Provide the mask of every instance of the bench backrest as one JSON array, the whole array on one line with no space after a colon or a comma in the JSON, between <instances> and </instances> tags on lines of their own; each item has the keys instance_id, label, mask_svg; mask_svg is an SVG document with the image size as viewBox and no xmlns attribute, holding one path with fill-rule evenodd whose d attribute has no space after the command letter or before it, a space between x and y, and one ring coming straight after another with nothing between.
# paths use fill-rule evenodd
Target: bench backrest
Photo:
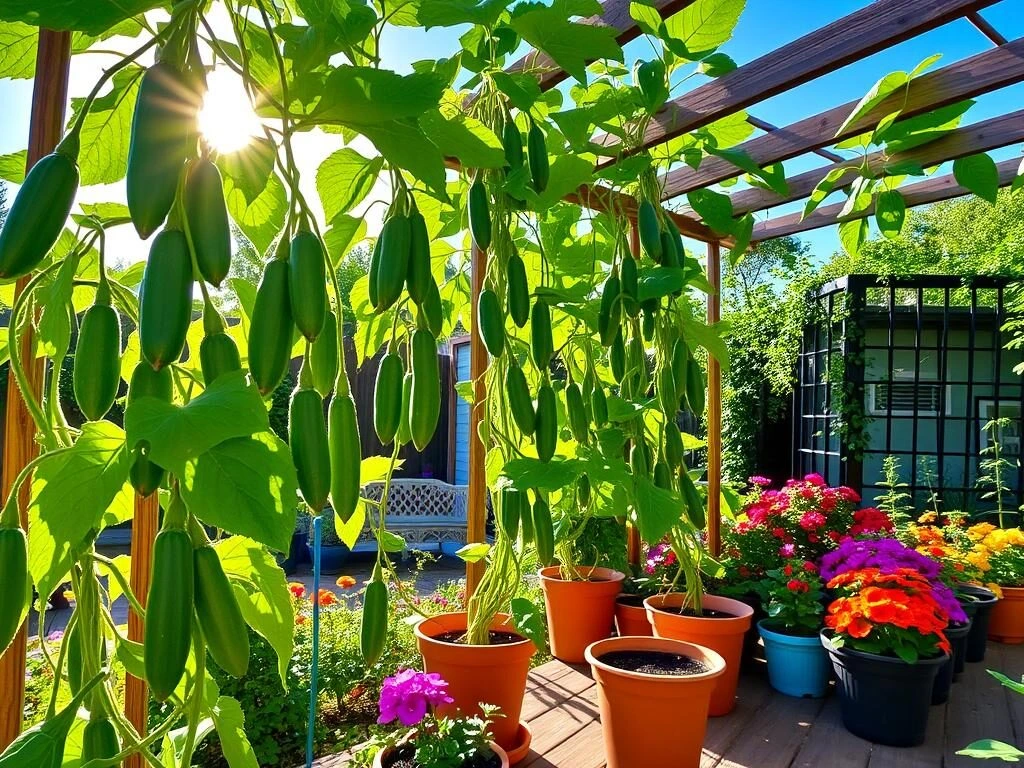
<instances>
[{"instance_id":1,"label":"bench backrest","mask_svg":"<svg viewBox=\"0 0 1024 768\"><path fill-rule=\"evenodd\" d=\"M467 521L468 485L452 485L436 479L425 479L403 478L391 480L385 517L390 521L426 521L440 519L451 521ZM374 501L380 501L384 488L384 482L374 482L363 485L363 496Z\"/></svg>"}]
</instances>

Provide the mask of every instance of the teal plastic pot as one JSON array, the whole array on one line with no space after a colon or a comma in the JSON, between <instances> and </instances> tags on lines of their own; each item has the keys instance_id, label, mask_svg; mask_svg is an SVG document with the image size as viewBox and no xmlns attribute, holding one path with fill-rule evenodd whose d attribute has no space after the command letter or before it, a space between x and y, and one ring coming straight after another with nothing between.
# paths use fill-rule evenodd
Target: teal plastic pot
<instances>
[{"instance_id":1,"label":"teal plastic pot","mask_svg":"<svg viewBox=\"0 0 1024 768\"><path fill-rule=\"evenodd\" d=\"M786 695L796 697L820 698L826 695L831 677L831 664L828 653L817 634L811 637L791 635L772 630L765 626L768 621L763 619L757 624L764 646L770 684L776 690Z\"/></svg>"}]
</instances>

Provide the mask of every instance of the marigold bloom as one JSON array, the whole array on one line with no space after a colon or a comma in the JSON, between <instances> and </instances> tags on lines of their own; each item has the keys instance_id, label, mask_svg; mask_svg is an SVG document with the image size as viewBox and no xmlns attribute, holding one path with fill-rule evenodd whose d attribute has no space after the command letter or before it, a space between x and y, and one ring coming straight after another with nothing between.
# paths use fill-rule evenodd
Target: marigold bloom
<instances>
[{"instance_id":1,"label":"marigold bloom","mask_svg":"<svg viewBox=\"0 0 1024 768\"><path fill-rule=\"evenodd\" d=\"M336 584L340 587L344 589L349 589L355 586L357 582L352 576L347 575L343 575L337 579Z\"/></svg>"},{"instance_id":2,"label":"marigold bloom","mask_svg":"<svg viewBox=\"0 0 1024 768\"><path fill-rule=\"evenodd\" d=\"M327 589L320 589L317 595L309 597L311 601L321 606L329 606L334 604L338 601L336 595L331 591Z\"/></svg>"}]
</instances>

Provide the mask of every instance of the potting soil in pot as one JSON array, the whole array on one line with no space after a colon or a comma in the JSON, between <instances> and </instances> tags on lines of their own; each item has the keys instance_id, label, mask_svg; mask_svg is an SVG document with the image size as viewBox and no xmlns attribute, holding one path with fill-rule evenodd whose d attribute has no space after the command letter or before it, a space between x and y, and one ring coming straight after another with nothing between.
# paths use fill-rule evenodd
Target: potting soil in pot
<instances>
[{"instance_id":1,"label":"potting soil in pot","mask_svg":"<svg viewBox=\"0 0 1024 768\"><path fill-rule=\"evenodd\" d=\"M655 675L686 676L701 674L708 672L710 668L702 661L683 655L657 651L613 651L600 656L599 660L603 663L616 668L629 671Z\"/></svg>"},{"instance_id":2,"label":"potting soil in pot","mask_svg":"<svg viewBox=\"0 0 1024 768\"><path fill-rule=\"evenodd\" d=\"M504 645L511 644L523 641L524 638L514 633L490 630L489 635L489 645ZM466 632L455 632L448 632L432 636L434 640L441 642L456 644L466 644Z\"/></svg>"},{"instance_id":3,"label":"potting soil in pot","mask_svg":"<svg viewBox=\"0 0 1024 768\"><path fill-rule=\"evenodd\" d=\"M721 611L707 609L703 610L698 614L693 608L687 607L685 608L661 608L660 610L670 613L675 613L679 615L691 617L697 617L709 619L722 619L737 618L734 614Z\"/></svg>"},{"instance_id":4,"label":"potting soil in pot","mask_svg":"<svg viewBox=\"0 0 1024 768\"><path fill-rule=\"evenodd\" d=\"M384 759L383 764L385 768L427 768L414 760L415 748L411 745L402 745L396 749ZM488 757L478 756L463 764L462 768L500 768L502 764L500 757L493 753Z\"/></svg>"}]
</instances>

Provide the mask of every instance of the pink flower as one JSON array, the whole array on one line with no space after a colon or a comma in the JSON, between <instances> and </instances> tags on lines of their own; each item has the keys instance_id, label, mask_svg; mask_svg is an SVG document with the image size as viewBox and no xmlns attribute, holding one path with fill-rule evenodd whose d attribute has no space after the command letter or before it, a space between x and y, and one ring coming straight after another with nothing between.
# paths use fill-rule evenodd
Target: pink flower
<instances>
[{"instance_id":1,"label":"pink flower","mask_svg":"<svg viewBox=\"0 0 1024 768\"><path fill-rule=\"evenodd\" d=\"M808 511L802 515L798 525L806 531L813 531L825 525L826 519L824 515L816 511Z\"/></svg>"},{"instance_id":2,"label":"pink flower","mask_svg":"<svg viewBox=\"0 0 1024 768\"><path fill-rule=\"evenodd\" d=\"M453 699L447 693L448 684L438 673L423 673L410 669L405 669L384 680L379 701L378 724L386 724L398 719L405 727L414 726L421 722L427 713L428 707L436 707L442 704L452 703Z\"/></svg>"},{"instance_id":3,"label":"pink flower","mask_svg":"<svg viewBox=\"0 0 1024 768\"><path fill-rule=\"evenodd\" d=\"M784 557L789 558L794 556L796 549L794 543L785 543L779 550L779 554Z\"/></svg>"},{"instance_id":4,"label":"pink flower","mask_svg":"<svg viewBox=\"0 0 1024 768\"><path fill-rule=\"evenodd\" d=\"M799 492L801 497L807 500L812 500L816 498L816 493L813 487L804 487Z\"/></svg>"},{"instance_id":5,"label":"pink flower","mask_svg":"<svg viewBox=\"0 0 1024 768\"><path fill-rule=\"evenodd\" d=\"M820 474L816 473L810 473L804 476L804 482L808 483L815 486L822 487L826 485L824 478Z\"/></svg>"},{"instance_id":6,"label":"pink flower","mask_svg":"<svg viewBox=\"0 0 1024 768\"><path fill-rule=\"evenodd\" d=\"M843 500L854 503L859 503L861 500L861 496L856 492L850 488L845 486L840 486L835 490Z\"/></svg>"},{"instance_id":7,"label":"pink flower","mask_svg":"<svg viewBox=\"0 0 1024 768\"><path fill-rule=\"evenodd\" d=\"M755 475L748 478L748 482L752 485L761 487L765 487L771 485L771 480L763 476Z\"/></svg>"}]
</instances>

